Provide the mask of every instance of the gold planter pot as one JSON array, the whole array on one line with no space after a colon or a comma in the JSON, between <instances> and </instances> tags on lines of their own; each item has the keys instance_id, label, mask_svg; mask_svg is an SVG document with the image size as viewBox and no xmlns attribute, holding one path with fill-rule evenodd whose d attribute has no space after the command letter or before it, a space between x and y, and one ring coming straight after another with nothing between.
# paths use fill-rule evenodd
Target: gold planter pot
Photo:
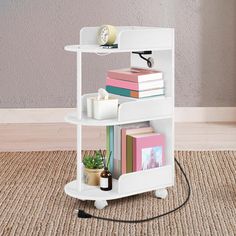
<instances>
[{"instance_id":1,"label":"gold planter pot","mask_svg":"<svg viewBox=\"0 0 236 236\"><path fill-rule=\"evenodd\" d=\"M99 186L100 184L100 175L103 170L104 169L92 169L84 168L84 180L85 184L96 186Z\"/></svg>"}]
</instances>

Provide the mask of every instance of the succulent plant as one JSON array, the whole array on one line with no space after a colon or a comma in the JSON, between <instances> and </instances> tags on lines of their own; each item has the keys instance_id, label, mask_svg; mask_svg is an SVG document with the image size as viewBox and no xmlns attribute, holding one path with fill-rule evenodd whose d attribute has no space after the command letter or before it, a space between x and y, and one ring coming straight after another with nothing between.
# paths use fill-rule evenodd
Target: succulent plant
<instances>
[{"instance_id":1,"label":"succulent plant","mask_svg":"<svg viewBox=\"0 0 236 236\"><path fill-rule=\"evenodd\" d=\"M85 167L89 169L101 169L105 167L107 167L108 168L109 166L111 154L113 152L110 152L108 157L107 159L105 155L103 155L101 150L94 152L94 155L88 155L84 156L83 161L82 161Z\"/></svg>"},{"instance_id":2,"label":"succulent plant","mask_svg":"<svg viewBox=\"0 0 236 236\"><path fill-rule=\"evenodd\" d=\"M84 156L83 161L82 161L85 167L89 169L102 169L104 166L104 159L101 152L96 151L94 154L95 155L90 155Z\"/></svg>"}]
</instances>

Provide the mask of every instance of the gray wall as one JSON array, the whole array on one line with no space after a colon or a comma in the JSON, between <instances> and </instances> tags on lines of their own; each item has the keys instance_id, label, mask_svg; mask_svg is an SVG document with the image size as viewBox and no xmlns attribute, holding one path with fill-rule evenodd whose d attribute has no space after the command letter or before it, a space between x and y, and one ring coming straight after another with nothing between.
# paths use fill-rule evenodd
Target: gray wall
<instances>
[{"instance_id":1,"label":"gray wall","mask_svg":"<svg viewBox=\"0 0 236 236\"><path fill-rule=\"evenodd\" d=\"M38 1L34 0L15 1L1 0L0 5L0 108L63 107L74 107L76 103L75 55L64 51L63 47L67 44L76 44L79 40L79 31L81 27L99 25L106 23L117 25L135 25L171 27L176 27L176 106L236 106L236 0L230 0L139 0L99 1L85 0L59 0L55 1L43 0ZM83 88L84 92L94 91L104 85L106 68L122 67L127 65L129 57L125 55L112 55L105 57L98 57L94 55L84 55L84 79Z\"/></svg>"}]
</instances>

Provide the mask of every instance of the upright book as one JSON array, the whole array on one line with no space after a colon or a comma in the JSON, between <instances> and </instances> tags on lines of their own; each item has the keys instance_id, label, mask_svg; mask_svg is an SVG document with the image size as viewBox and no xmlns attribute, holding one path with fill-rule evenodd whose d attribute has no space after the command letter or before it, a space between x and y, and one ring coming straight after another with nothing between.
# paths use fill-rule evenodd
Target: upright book
<instances>
[{"instance_id":1,"label":"upright book","mask_svg":"<svg viewBox=\"0 0 236 236\"><path fill-rule=\"evenodd\" d=\"M114 168L114 126L106 126L106 144L107 158L109 155L111 151L111 155L109 164L109 168L110 172L112 172L113 174Z\"/></svg>"},{"instance_id":2,"label":"upright book","mask_svg":"<svg viewBox=\"0 0 236 236\"><path fill-rule=\"evenodd\" d=\"M133 171L138 171L143 170L160 167L164 164L164 152L165 148L164 137L162 134L156 133L150 133L148 134L137 134L131 135L129 136L131 140L132 144L133 156Z\"/></svg>"},{"instance_id":3,"label":"upright book","mask_svg":"<svg viewBox=\"0 0 236 236\"><path fill-rule=\"evenodd\" d=\"M134 68L123 68L125 69L110 70L108 71L107 76L111 78L117 79L130 81L135 82L144 82L153 80L162 79L162 72L160 71L148 69Z\"/></svg>"},{"instance_id":4,"label":"upright book","mask_svg":"<svg viewBox=\"0 0 236 236\"><path fill-rule=\"evenodd\" d=\"M106 126L106 148L107 156L109 156L110 150L110 126Z\"/></svg>"},{"instance_id":5,"label":"upright book","mask_svg":"<svg viewBox=\"0 0 236 236\"><path fill-rule=\"evenodd\" d=\"M124 129L122 135L122 145L123 143L123 139L125 139L125 145L122 146L122 161L124 157L126 160L126 162L125 167L122 166L122 173L128 173L133 172L133 158L132 137L129 135L136 134L141 134L154 132L154 129L151 127L142 127L144 128L128 129ZM125 168L126 166L126 169L123 168Z\"/></svg>"},{"instance_id":6,"label":"upright book","mask_svg":"<svg viewBox=\"0 0 236 236\"><path fill-rule=\"evenodd\" d=\"M118 179L121 174L121 132L122 126L118 125L114 126L114 162L113 171L114 169L113 177L116 179Z\"/></svg>"},{"instance_id":7,"label":"upright book","mask_svg":"<svg viewBox=\"0 0 236 236\"><path fill-rule=\"evenodd\" d=\"M128 130L140 128L149 127L149 123L148 121L146 122L142 122L130 124L122 125L118 126L120 127L121 139L121 174L125 174L126 172L126 154L126 133L130 131Z\"/></svg>"}]
</instances>

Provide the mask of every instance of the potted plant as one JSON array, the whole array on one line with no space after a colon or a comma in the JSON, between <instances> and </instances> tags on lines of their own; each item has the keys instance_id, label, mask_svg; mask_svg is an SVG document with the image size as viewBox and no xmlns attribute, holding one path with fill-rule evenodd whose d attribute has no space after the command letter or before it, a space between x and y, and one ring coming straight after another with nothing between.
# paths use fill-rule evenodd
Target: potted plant
<instances>
[{"instance_id":1,"label":"potted plant","mask_svg":"<svg viewBox=\"0 0 236 236\"><path fill-rule=\"evenodd\" d=\"M85 168L84 169L84 182L89 185L98 186L100 183L100 175L104 168L104 158L101 151L97 151L93 154L95 155L88 155L84 157L82 162L83 162Z\"/></svg>"}]
</instances>

